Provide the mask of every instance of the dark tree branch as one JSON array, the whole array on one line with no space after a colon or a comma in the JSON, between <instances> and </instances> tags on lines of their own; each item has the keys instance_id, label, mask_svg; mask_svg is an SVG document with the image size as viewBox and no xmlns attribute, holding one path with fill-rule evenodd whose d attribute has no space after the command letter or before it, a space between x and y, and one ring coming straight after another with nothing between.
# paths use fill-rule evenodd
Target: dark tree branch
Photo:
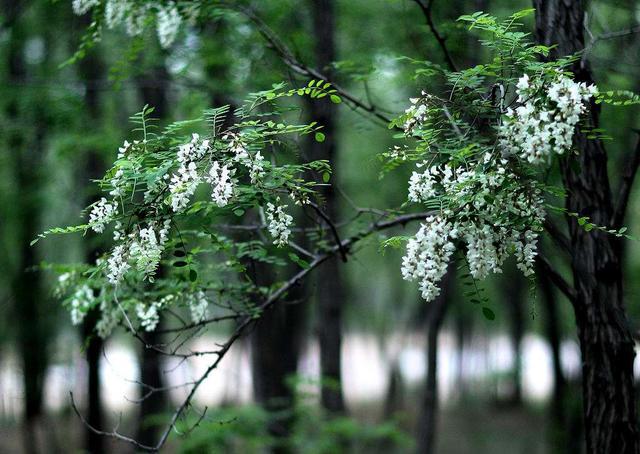
<instances>
[{"instance_id":1,"label":"dark tree branch","mask_svg":"<svg viewBox=\"0 0 640 454\"><path fill-rule=\"evenodd\" d=\"M432 34L436 40L451 71L457 72L458 70L446 45L446 39L438 31L433 20L432 11L434 0L413 0L420 8L425 18L427 24Z\"/></svg>"},{"instance_id":2,"label":"dark tree branch","mask_svg":"<svg viewBox=\"0 0 640 454\"><path fill-rule=\"evenodd\" d=\"M319 70L311 67L299 61L286 45L281 41L277 35L253 10L238 4L225 2L221 2L219 5L242 14L254 24L260 34L281 59L293 72L303 76L331 83L333 89L337 91L342 98L354 107L365 112L382 121L386 124L390 124L391 118L382 113L375 105L362 101L339 85Z\"/></svg>"},{"instance_id":3,"label":"dark tree branch","mask_svg":"<svg viewBox=\"0 0 640 454\"><path fill-rule=\"evenodd\" d=\"M597 36L593 36L587 27L585 27L587 32L590 36L590 41L586 46L581 58L582 61L585 62L595 45L600 41L618 38L640 33L640 25L636 25L636 26L626 29L619 30L611 32L604 33Z\"/></svg>"},{"instance_id":4,"label":"dark tree branch","mask_svg":"<svg viewBox=\"0 0 640 454\"><path fill-rule=\"evenodd\" d=\"M638 142L635 149L626 165L622 175L622 179L616 204L611 223L612 228L617 229L621 227L625 217L631 191L640 162L640 136ZM639 135L640 135L640 131L636 131Z\"/></svg>"},{"instance_id":5,"label":"dark tree branch","mask_svg":"<svg viewBox=\"0 0 640 454\"><path fill-rule=\"evenodd\" d=\"M563 250L571 256L572 256L572 252L569 238L551 221L549 219L545 219L544 223L544 227L547 232L554 242Z\"/></svg>"},{"instance_id":6,"label":"dark tree branch","mask_svg":"<svg viewBox=\"0 0 640 454\"><path fill-rule=\"evenodd\" d=\"M102 436L113 438L133 445L138 449L151 452L158 451L153 447L139 443L138 441L130 437L120 434L117 427L113 430L109 432L104 431L96 428L89 424L88 422L80 412L77 407L74 399L73 392L70 392L70 396L71 406L73 410L78 417L87 428L96 434Z\"/></svg>"},{"instance_id":7,"label":"dark tree branch","mask_svg":"<svg viewBox=\"0 0 640 454\"><path fill-rule=\"evenodd\" d=\"M569 300L574 306L577 300L576 295L576 291L553 267L545 257L538 255L537 262L542 272L547 274L549 278L554 284Z\"/></svg>"},{"instance_id":8,"label":"dark tree branch","mask_svg":"<svg viewBox=\"0 0 640 454\"><path fill-rule=\"evenodd\" d=\"M253 315L247 315L240 322L227 342L221 345L219 350L205 353L216 355L216 359L198 379L193 382L192 388L187 396L173 414L169 423L163 432L157 444L153 446L143 444L134 439L121 434L115 429L109 432L92 427L80 413L77 408L71 393L71 401L73 410L87 427L96 434L116 439L131 444L139 450L150 452L158 452L165 444L170 434L174 429L178 420L190 405L197 390L204 381L220 363L235 342L239 339L246 329L260 318ZM365 238L377 232L398 226L403 226L413 221L426 219L433 212L422 212L412 214L400 215L392 219L373 222L367 229L344 240L313 260L307 267L297 273L284 283L257 307L257 313L263 313L275 304L293 287L299 284L304 278L328 259L342 251L349 252L350 247ZM135 329L130 325L132 332L136 335ZM204 352L195 352L192 356ZM202 420L201 416L196 424Z\"/></svg>"},{"instance_id":9,"label":"dark tree branch","mask_svg":"<svg viewBox=\"0 0 640 454\"><path fill-rule=\"evenodd\" d=\"M333 235L337 245L343 262L347 263L347 251L342 247L342 243L339 236L337 229L335 225L327 215L327 214L322 211L322 209L314 203L309 201L308 203L316 212L328 225Z\"/></svg>"}]
</instances>

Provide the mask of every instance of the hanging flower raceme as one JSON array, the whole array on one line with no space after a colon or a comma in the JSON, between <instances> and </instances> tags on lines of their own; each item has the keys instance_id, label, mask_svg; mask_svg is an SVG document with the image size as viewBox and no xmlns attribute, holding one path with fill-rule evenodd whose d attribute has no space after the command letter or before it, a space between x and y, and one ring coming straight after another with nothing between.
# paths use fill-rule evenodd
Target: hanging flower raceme
<instances>
[{"instance_id":1,"label":"hanging flower raceme","mask_svg":"<svg viewBox=\"0 0 640 454\"><path fill-rule=\"evenodd\" d=\"M231 178L235 170L228 168L226 164L220 165L219 161L214 161L207 177L205 177L206 181L212 185L212 191L211 198L218 207L223 207L227 205L233 194L233 183Z\"/></svg>"},{"instance_id":2,"label":"hanging flower raceme","mask_svg":"<svg viewBox=\"0 0 640 454\"><path fill-rule=\"evenodd\" d=\"M411 281L418 281L422 297L429 302L439 295L440 291L438 284L446 272L451 256L455 250L455 246L453 242L457 236L457 232L454 226L439 217L429 217L421 226L417 234L408 241L406 254L403 258L401 270L403 279Z\"/></svg>"},{"instance_id":3,"label":"hanging flower raceme","mask_svg":"<svg viewBox=\"0 0 640 454\"><path fill-rule=\"evenodd\" d=\"M267 203L266 208L266 218L269 232L274 239L274 243L278 246L283 246L288 244L291 233L290 226L293 220L293 217L284 211L288 207L285 205L279 205L280 199L275 200L278 205L271 203Z\"/></svg>"},{"instance_id":4,"label":"hanging flower raceme","mask_svg":"<svg viewBox=\"0 0 640 454\"><path fill-rule=\"evenodd\" d=\"M551 83L538 78L532 80L526 74L521 77L517 85L518 107L507 109L506 118L499 130L499 143L505 154L514 154L533 164L540 164L548 161L552 153L565 154L571 147L575 128L582 114L586 111L589 100L598 91L594 85L588 86L584 83L576 83L560 71Z\"/></svg>"},{"instance_id":5,"label":"hanging flower raceme","mask_svg":"<svg viewBox=\"0 0 640 454\"><path fill-rule=\"evenodd\" d=\"M451 113L445 100L439 108L436 98L423 93L421 98L411 99L411 106L401 118L406 136L418 138L418 150L429 156L418 163L409 180L408 198L411 202L438 206L437 215L428 218L414 237L409 239L401 270L404 279L419 281L423 298L431 302L439 293L439 282L456 247L464 250L470 275L475 279L483 279L493 273L500 273L507 257L514 254L518 268L527 276L533 275L539 235L545 218L543 186L535 180L533 167L548 163L552 155L568 153L577 125L591 98L597 92L596 87L574 82L559 70L533 79L524 74L517 83L515 105L507 110L504 118L497 117L494 137L486 127L481 131L474 128L475 122L463 123L463 113ZM451 149L445 153L431 152L442 143L446 143ZM429 139L437 136L441 140L434 145ZM393 151L387 155L392 159L398 154ZM443 132L445 127L451 128L449 132Z\"/></svg>"}]
</instances>

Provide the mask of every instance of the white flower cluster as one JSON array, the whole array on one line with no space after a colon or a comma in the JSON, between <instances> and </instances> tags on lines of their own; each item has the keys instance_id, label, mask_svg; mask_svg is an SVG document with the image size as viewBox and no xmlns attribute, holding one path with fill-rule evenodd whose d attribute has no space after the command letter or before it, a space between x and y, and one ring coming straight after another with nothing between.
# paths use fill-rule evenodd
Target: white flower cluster
<instances>
[{"instance_id":1,"label":"white flower cluster","mask_svg":"<svg viewBox=\"0 0 640 454\"><path fill-rule=\"evenodd\" d=\"M290 227L294 218L283 210L287 209L287 205L279 205L280 200L278 197L277 201L278 205L268 202L266 208L266 217L268 230L274 239L274 244L280 247L288 244L291 232Z\"/></svg>"},{"instance_id":2,"label":"white flower cluster","mask_svg":"<svg viewBox=\"0 0 640 454\"><path fill-rule=\"evenodd\" d=\"M136 36L142 34L154 9L156 13L156 28L160 44L164 48L170 47L176 38L183 19L175 2L170 2L163 4L152 5L148 3L131 0L106 0L104 7L105 21L108 28L112 28L124 22L127 33L131 36ZM100 4L100 0L71 0L74 13L80 15L87 13L90 9ZM191 16L197 15L198 11L191 6L187 12L187 19Z\"/></svg>"},{"instance_id":3,"label":"white flower cluster","mask_svg":"<svg viewBox=\"0 0 640 454\"><path fill-rule=\"evenodd\" d=\"M218 161L214 161L205 180L212 185L212 199L217 206L222 207L226 206L233 194L233 183L231 178L234 174L234 170L228 168L226 164L220 165Z\"/></svg>"},{"instance_id":4,"label":"white flower cluster","mask_svg":"<svg viewBox=\"0 0 640 454\"><path fill-rule=\"evenodd\" d=\"M160 313L163 308L167 306L175 299L174 295L170 294L163 297L158 301L151 302L148 306L139 301L136 305L135 310L141 326L148 332L155 330L160 320Z\"/></svg>"},{"instance_id":5,"label":"white flower cluster","mask_svg":"<svg viewBox=\"0 0 640 454\"><path fill-rule=\"evenodd\" d=\"M107 260L107 277L110 282L115 285L119 283L130 268L128 261L128 252L126 249L125 245L117 245L113 250Z\"/></svg>"},{"instance_id":6,"label":"white flower cluster","mask_svg":"<svg viewBox=\"0 0 640 454\"><path fill-rule=\"evenodd\" d=\"M122 318L122 312L120 308L109 299L105 298L101 298L100 309L101 318L97 323L95 329L99 336L104 339L104 338L108 337L120 322Z\"/></svg>"},{"instance_id":7,"label":"white flower cluster","mask_svg":"<svg viewBox=\"0 0 640 454\"><path fill-rule=\"evenodd\" d=\"M109 281L114 285L119 283L127 272L131 269L130 261L135 263L136 269L147 279L153 283L153 277L158 266L167 241L171 222L170 220L165 220L161 228L158 228L157 222L150 222L145 228L140 228L137 234L133 233L126 235L120 230L116 228L116 241L129 239L128 243L120 244L115 247L112 252L107 261L107 276Z\"/></svg>"},{"instance_id":8,"label":"white flower cluster","mask_svg":"<svg viewBox=\"0 0 640 454\"><path fill-rule=\"evenodd\" d=\"M233 160L242 164L249 170L250 179L252 184L255 184L264 176L265 172L264 168L265 162L264 158L258 150L253 157L250 155L244 142L241 135L230 132L223 135L223 140L227 141L228 150L234 154Z\"/></svg>"},{"instance_id":9,"label":"white flower cluster","mask_svg":"<svg viewBox=\"0 0 640 454\"><path fill-rule=\"evenodd\" d=\"M416 236L409 241L402 267L403 277L408 280L419 280L423 297L429 301L438 295L437 286L451 254L454 240L466 243L466 257L471 275L476 279L483 279L491 273L500 273L503 263L511 252L515 253L518 268L527 276L533 273L534 260L537 253L538 231L544 219L543 201L538 189L523 186L516 175L507 169L509 162L505 159L494 159L488 152L474 170L458 167L454 168L449 164L430 167L421 173L415 171L410 180L409 199L415 202L424 203L435 197L441 197L441 214L437 217L428 219Z\"/></svg>"},{"instance_id":10,"label":"white flower cluster","mask_svg":"<svg viewBox=\"0 0 640 454\"><path fill-rule=\"evenodd\" d=\"M104 197L97 201L93 206L89 216L89 224L94 231L98 233L104 232L105 225L111 221L116 216L118 205L117 201L109 202Z\"/></svg>"},{"instance_id":11,"label":"white flower cluster","mask_svg":"<svg viewBox=\"0 0 640 454\"><path fill-rule=\"evenodd\" d=\"M421 93L422 97L418 98L410 98L411 106L405 110L406 119L403 128L406 135L410 135L416 128L424 123L428 116L428 105L429 95L423 91Z\"/></svg>"},{"instance_id":12,"label":"white flower cluster","mask_svg":"<svg viewBox=\"0 0 640 454\"><path fill-rule=\"evenodd\" d=\"M85 284L77 288L70 300L70 312L72 324L77 325L83 321L88 311L93 305L95 301L95 297L93 291L89 286Z\"/></svg>"},{"instance_id":13,"label":"white flower cluster","mask_svg":"<svg viewBox=\"0 0 640 454\"><path fill-rule=\"evenodd\" d=\"M202 291L197 291L194 295L194 293L189 294L187 298L187 304L190 310L191 316L193 323L199 323L207 319L208 313L208 306L209 302L206 297L205 293Z\"/></svg>"},{"instance_id":14,"label":"white flower cluster","mask_svg":"<svg viewBox=\"0 0 640 454\"><path fill-rule=\"evenodd\" d=\"M526 73L520 78L516 88L520 105L515 110L508 108L506 118L499 131L500 144L506 154L514 154L527 161L534 164L546 162L553 153L562 154L571 148L574 133L581 114L585 112L589 99L598 92L594 85L588 86L584 83L577 83L561 73L558 73L557 79L548 85L538 78L532 80Z\"/></svg>"},{"instance_id":15,"label":"white flower cluster","mask_svg":"<svg viewBox=\"0 0 640 454\"><path fill-rule=\"evenodd\" d=\"M209 140L201 140L198 134L194 133L190 142L180 145L177 154L177 158L180 166L171 178L169 189L171 196L171 204L174 212L181 212L188 206L190 198L195 192L201 180L197 170L197 162L207 153L211 150Z\"/></svg>"},{"instance_id":16,"label":"white flower cluster","mask_svg":"<svg viewBox=\"0 0 640 454\"><path fill-rule=\"evenodd\" d=\"M435 186L437 182L436 177L439 173L438 167L433 166L433 167L427 169L422 173L414 171L411 176L409 182L409 192L408 199L413 202L418 202L425 201L433 197L437 194L437 190Z\"/></svg>"},{"instance_id":17,"label":"white flower cluster","mask_svg":"<svg viewBox=\"0 0 640 454\"><path fill-rule=\"evenodd\" d=\"M156 235L156 227L155 223L151 223L145 228L141 228L137 238L133 238L129 250L130 257L134 258L136 263L136 269L153 283L153 276L159 264L167 240L171 222L170 220L166 220Z\"/></svg>"},{"instance_id":18,"label":"white flower cluster","mask_svg":"<svg viewBox=\"0 0 640 454\"><path fill-rule=\"evenodd\" d=\"M89 11L90 9L99 4L99 0L72 0L72 6L73 10L76 15L82 15Z\"/></svg>"},{"instance_id":19,"label":"white flower cluster","mask_svg":"<svg viewBox=\"0 0 640 454\"><path fill-rule=\"evenodd\" d=\"M154 302L147 306L142 303L136 304L136 314L139 320L142 327L148 332L153 331L157 326L159 322L159 313L160 305L158 302Z\"/></svg>"},{"instance_id":20,"label":"white flower cluster","mask_svg":"<svg viewBox=\"0 0 640 454\"><path fill-rule=\"evenodd\" d=\"M182 20L175 3L171 3L166 6L160 6L157 13L157 31L160 44L164 48L168 48L175 40Z\"/></svg>"},{"instance_id":21,"label":"white flower cluster","mask_svg":"<svg viewBox=\"0 0 640 454\"><path fill-rule=\"evenodd\" d=\"M439 217L429 217L414 237L409 240L406 254L403 258L401 272L404 279L410 281L418 280L422 296L427 301L432 301L440 292L438 285L447 270L450 257L455 250L455 246L452 241L457 235L456 229L448 222Z\"/></svg>"}]
</instances>

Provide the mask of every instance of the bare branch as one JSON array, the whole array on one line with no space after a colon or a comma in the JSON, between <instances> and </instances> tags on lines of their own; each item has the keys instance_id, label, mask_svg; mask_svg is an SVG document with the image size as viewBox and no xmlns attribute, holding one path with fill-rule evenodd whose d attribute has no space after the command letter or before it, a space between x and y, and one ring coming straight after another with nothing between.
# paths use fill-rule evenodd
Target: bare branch
<instances>
[{"instance_id":1,"label":"bare branch","mask_svg":"<svg viewBox=\"0 0 640 454\"><path fill-rule=\"evenodd\" d=\"M544 224L545 229L549 235L558 246L567 253L572 256L573 255L571 247L569 238L552 222L548 219L545 219Z\"/></svg>"},{"instance_id":2,"label":"bare branch","mask_svg":"<svg viewBox=\"0 0 640 454\"><path fill-rule=\"evenodd\" d=\"M131 444L137 448L141 450L153 452L158 451L154 447L139 443L139 442L132 438L121 434L117 432L117 428L109 432L103 431L96 428L91 425L83 416L78 409L75 403L73 392L70 392L71 407L75 413L86 427L93 432L99 435L117 439L124 442Z\"/></svg>"},{"instance_id":3,"label":"bare branch","mask_svg":"<svg viewBox=\"0 0 640 454\"><path fill-rule=\"evenodd\" d=\"M329 227L334 237L340 253L343 262L347 262L347 251L342 247L342 243L339 236L337 229L335 225L328 216L320 207L313 202L309 201L307 204L313 208L316 212L326 223Z\"/></svg>"},{"instance_id":4,"label":"bare branch","mask_svg":"<svg viewBox=\"0 0 640 454\"><path fill-rule=\"evenodd\" d=\"M577 299L576 292L575 288L571 285L556 271L548 260L544 257L539 255L537 259L537 262L542 272L546 273L557 288L568 298L571 303L575 306Z\"/></svg>"},{"instance_id":5,"label":"bare branch","mask_svg":"<svg viewBox=\"0 0 640 454\"><path fill-rule=\"evenodd\" d=\"M386 124L391 123L391 118L385 115L373 104L364 102L333 81L327 76L318 70L302 63L278 37L276 33L252 10L240 4L225 2L221 2L220 6L224 7L242 14L254 24L260 34L286 65L294 72L300 75L322 81L331 83L333 89L335 89L344 100L356 108L365 112L382 121Z\"/></svg>"},{"instance_id":6,"label":"bare branch","mask_svg":"<svg viewBox=\"0 0 640 454\"><path fill-rule=\"evenodd\" d=\"M625 217L631 191L640 162L640 136L635 149L632 153L630 159L626 163L623 173L615 209L610 224L615 230L621 227ZM640 131L636 131L640 134Z\"/></svg>"},{"instance_id":7,"label":"bare branch","mask_svg":"<svg viewBox=\"0 0 640 454\"><path fill-rule=\"evenodd\" d=\"M433 20L432 11L434 0L413 0L419 7L423 13L427 24L431 32L438 44L451 71L457 72L458 70L456 65L452 58L450 53L446 45L446 40L438 31Z\"/></svg>"},{"instance_id":8,"label":"bare branch","mask_svg":"<svg viewBox=\"0 0 640 454\"><path fill-rule=\"evenodd\" d=\"M631 35L640 33L640 25L636 25L636 26L626 29L610 32L605 33L595 36L587 29L588 33L591 38L589 42L586 46L584 50L581 59L584 63L587 59L589 54L598 42L600 41L618 38Z\"/></svg>"}]
</instances>

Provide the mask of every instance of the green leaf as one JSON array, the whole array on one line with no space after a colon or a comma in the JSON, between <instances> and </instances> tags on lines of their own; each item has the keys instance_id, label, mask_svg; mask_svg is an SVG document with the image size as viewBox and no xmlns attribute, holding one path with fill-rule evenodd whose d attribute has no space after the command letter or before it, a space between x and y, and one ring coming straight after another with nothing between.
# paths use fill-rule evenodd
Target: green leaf
<instances>
[{"instance_id":1,"label":"green leaf","mask_svg":"<svg viewBox=\"0 0 640 454\"><path fill-rule=\"evenodd\" d=\"M183 261L178 261L174 263L173 266L178 267L184 267L188 265L187 262Z\"/></svg>"},{"instance_id":2,"label":"green leaf","mask_svg":"<svg viewBox=\"0 0 640 454\"><path fill-rule=\"evenodd\" d=\"M328 183L330 180L330 176L331 176L329 172L324 172L322 176L323 181L324 183Z\"/></svg>"},{"instance_id":3,"label":"green leaf","mask_svg":"<svg viewBox=\"0 0 640 454\"><path fill-rule=\"evenodd\" d=\"M197 272L193 269L191 269L189 273L189 279L191 282L195 282L196 281L198 276Z\"/></svg>"},{"instance_id":4,"label":"green leaf","mask_svg":"<svg viewBox=\"0 0 640 454\"><path fill-rule=\"evenodd\" d=\"M246 212L242 209L238 208L239 209L235 209L233 212L236 216L240 217Z\"/></svg>"},{"instance_id":5,"label":"green leaf","mask_svg":"<svg viewBox=\"0 0 640 454\"><path fill-rule=\"evenodd\" d=\"M331 95L330 96L330 100L335 104L340 104L342 101L341 97L337 95L333 94Z\"/></svg>"},{"instance_id":6,"label":"green leaf","mask_svg":"<svg viewBox=\"0 0 640 454\"><path fill-rule=\"evenodd\" d=\"M485 306L483 307L482 308L482 312L484 316L486 319L491 321L495 320L495 313L489 308Z\"/></svg>"},{"instance_id":7,"label":"green leaf","mask_svg":"<svg viewBox=\"0 0 640 454\"><path fill-rule=\"evenodd\" d=\"M325 134L324 134L321 132L316 132L315 135L315 140L320 143L324 142L325 140Z\"/></svg>"}]
</instances>

